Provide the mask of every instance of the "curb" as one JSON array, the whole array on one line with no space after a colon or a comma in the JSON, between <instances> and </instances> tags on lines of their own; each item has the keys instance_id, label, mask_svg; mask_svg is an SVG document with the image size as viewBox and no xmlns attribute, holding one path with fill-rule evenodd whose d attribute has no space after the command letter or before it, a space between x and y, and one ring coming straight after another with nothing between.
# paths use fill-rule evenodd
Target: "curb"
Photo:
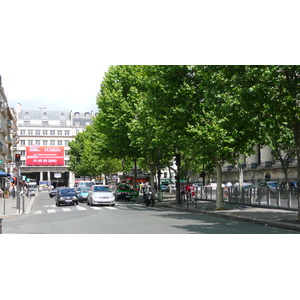
<instances>
[{"instance_id":1,"label":"curb","mask_svg":"<svg viewBox=\"0 0 300 300\"><path fill-rule=\"evenodd\" d=\"M287 224L281 222L275 221L265 220L253 218L251 218L243 216L237 216L228 214L224 214L216 212L198 209L191 209L182 207L178 207L160 202L159 206L162 206L175 209L178 210L182 210L190 212L198 213L202 213L205 214L219 217L229 219L241 221L252 223L265 225L266 226L270 226L299 231L300 231L300 222L299 225Z\"/></svg>"}]
</instances>

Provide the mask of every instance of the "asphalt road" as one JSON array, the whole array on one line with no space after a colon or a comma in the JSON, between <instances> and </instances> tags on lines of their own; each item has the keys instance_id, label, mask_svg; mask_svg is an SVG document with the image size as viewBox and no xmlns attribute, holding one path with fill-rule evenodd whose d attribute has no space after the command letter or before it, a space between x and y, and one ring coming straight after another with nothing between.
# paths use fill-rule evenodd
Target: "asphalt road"
<instances>
[{"instance_id":1,"label":"asphalt road","mask_svg":"<svg viewBox=\"0 0 300 300\"><path fill-rule=\"evenodd\" d=\"M195 213L188 212L162 207L144 207L139 203L117 202L115 207L106 206L102 207L95 206L91 207L85 203L81 203L77 206L66 206L56 207L54 198L50 198L47 193L41 193L36 196L36 199L31 211L30 215L8 218L5 219L2 230L4 234L14 233L15 234L125 234L285 234L298 233L295 231L244 222Z\"/></svg>"}]
</instances>

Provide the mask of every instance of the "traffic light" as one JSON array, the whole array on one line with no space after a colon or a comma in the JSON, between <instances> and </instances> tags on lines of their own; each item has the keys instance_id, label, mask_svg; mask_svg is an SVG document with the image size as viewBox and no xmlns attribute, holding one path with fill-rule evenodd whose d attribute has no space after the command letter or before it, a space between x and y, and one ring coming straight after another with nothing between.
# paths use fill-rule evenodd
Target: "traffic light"
<instances>
[{"instance_id":1,"label":"traffic light","mask_svg":"<svg viewBox=\"0 0 300 300\"><path fill-rule=\"evenodd\" d=\"M21 157L21 155L19 154L15 154L15 162L19 162Z\"/></svg>"}]
</instances>

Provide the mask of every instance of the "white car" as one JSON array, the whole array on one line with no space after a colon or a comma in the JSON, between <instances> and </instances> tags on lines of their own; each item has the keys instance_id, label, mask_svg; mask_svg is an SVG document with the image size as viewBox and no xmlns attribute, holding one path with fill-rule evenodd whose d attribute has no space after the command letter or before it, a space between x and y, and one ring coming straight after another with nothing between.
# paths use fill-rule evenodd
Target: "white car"
<instances>
[{"instance_id":1,"label":"white car","mask_svg":"<svg viewBox=\"0 0 300 300\"><path fill-rule=\"evenodd\" d=\"M87 200L87 205L106 205L115 206L115 196L109 186L105 185L93 185L90 189Z\"/></svg>"}]
</instances>

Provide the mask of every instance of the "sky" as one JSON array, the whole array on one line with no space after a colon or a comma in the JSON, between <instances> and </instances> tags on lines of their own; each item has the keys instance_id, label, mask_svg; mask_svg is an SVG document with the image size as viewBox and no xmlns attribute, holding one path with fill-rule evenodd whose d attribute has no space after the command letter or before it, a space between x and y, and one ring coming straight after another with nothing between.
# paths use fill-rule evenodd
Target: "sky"
<instances>
[{"instance_id":1,"label":"sky","mask_svg":"<svg viewBox=\"0 0 300 300\"><path fill-rule=\"evenodd\" d=\"M96 99L102 81L110 65L125 64L189 64L260 63L263 57L263 63L277 63L279 56L290 42L289 55L284 57L283 63L289 63L289 58L298 53L298 47L294 47L295 39L291 29L298 18L293 6L282 7L278 1L272 1L272 15L267 17L270 1L251 1L252 5L241 6L240 1L230 1L210 0L208 4L204 1L187 0L184 5L179 1L138 1L134 0L122 1L118 0L102 1L84 0L86 1L46 0L42 1L30 0L0 1L0 73L9 105L14 108L18 102L24 107L46 107L50 109L70 109L82 112L97 111ZM285 30L285 21L282 16L288 13L289 31ZM279 18L282 22L276 23ZM295 3L287 0L289 4Z\"/></svg>"}]
</instances>

